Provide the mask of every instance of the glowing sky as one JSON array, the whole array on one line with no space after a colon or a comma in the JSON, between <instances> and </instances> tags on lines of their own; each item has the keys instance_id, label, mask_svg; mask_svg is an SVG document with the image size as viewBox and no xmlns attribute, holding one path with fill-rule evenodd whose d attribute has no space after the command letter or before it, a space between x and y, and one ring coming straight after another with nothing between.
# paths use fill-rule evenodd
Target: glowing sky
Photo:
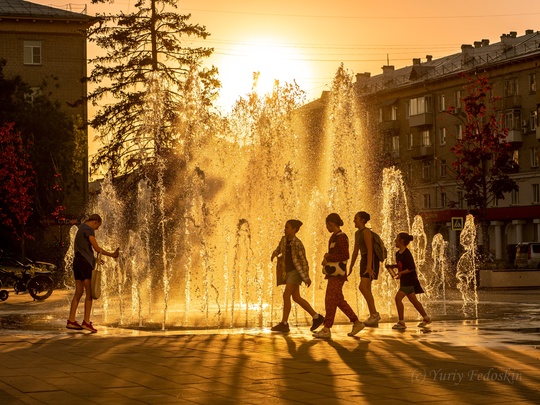
<instances>
[{"instance_id":1,"label":"glowing sky","mask_svg":"<svg viewBox=\"0 0 540 405\"><path fill-rule=\"evenodd\" d=\"M526 29L540 30L540 2L528 0L478 0L474 1L392 0L380 1L348 0L321 1L317 0L186 0L177 2L181 14L192 13L191 22L206 26L211 35L206 41L197 41L193 44L214 47L215 53L209 62L218 67L223 86L219 103L225 110L240 96L250 92L253 71L261 71L260 83L263 91L269 89L275 78L282 82L295 80L307 94L309 100L319 97L322 91L328 88L340 63L353 73L370 72L375 76L388 61L397 68L412 64L412 58L424 58L429 54L435 58L459 52L461 44L469 44L485 38L493 43L500 41L500 34L516 31L522 36ZM89 0L73 0L72 9L78 11L87 4L89 14L119 7L126 11L133 10L136 0L115 0L114 5L92 5ZM65 8L69 0L33 0L31 2ZM89 58L93 51L89 47Z\"/></svg>"}]
</instances>

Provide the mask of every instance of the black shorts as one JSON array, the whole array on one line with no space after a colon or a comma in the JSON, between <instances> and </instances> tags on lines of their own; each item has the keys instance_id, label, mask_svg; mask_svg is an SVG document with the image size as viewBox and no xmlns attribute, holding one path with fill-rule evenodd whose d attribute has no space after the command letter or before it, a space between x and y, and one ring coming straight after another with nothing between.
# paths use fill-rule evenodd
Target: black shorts
<instances>
[{"instance_id":1,"label":"black shorts","mask_svg":"<svg viewBox=\"0 0 540 405\"><path fill-rule=\"evenodd\" d=\"M371 277L367 273L367 262L368 258L367 254L361 256L360 267L360 274L361 278L367 278ZM375 254L375 252L373 252L373 260L372 265L374 273L373 281L378 279L380 263Z\"/></svg>"},{"instance_id":2,"label":"black shorts","mask_svg":"<svg viewBox=\"0 0 540 405\"><path fill-rule=\"evenodd\" d=\"M88 262L78 251L75 255L73 263L73 268L74 276L75 280L80 280L91 279L92 275L92 267Z\"/></svg>"}]
</instances>

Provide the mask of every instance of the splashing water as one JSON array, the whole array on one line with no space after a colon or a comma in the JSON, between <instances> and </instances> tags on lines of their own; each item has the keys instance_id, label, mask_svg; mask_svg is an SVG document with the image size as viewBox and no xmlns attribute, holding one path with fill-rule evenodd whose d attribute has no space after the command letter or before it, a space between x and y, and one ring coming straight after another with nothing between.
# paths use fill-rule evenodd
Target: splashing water
<instances>
[{"instance_id":1,"label":"splashing water","mask_svg":"<svg viewBox=\"0 0 540 405\"><path fill-rule=\"evenodd\" d=\"M466 218L465 224L460 236L460 242L463 247L464 251L457 264L457 271L456 275L458 282L457 286L463 298L463 311L465 315L471 315L478 316L478 302L475 257L476 253L476 229L473 216L470 213Z\"/></svg>"},{"instance_id":2,"label":"splashing water","mask_svg":"<svg viewBox=\"0 0 540 405\"><path fill-rule=\"evenodd\" d=\"M443 314L447 314L446 301L446 274L448 270L448 265L447 250L448 242L444 240L442 234L437 233L432 240L432 249L431 253L433 262L429 279L429 283L425 289L427 298L432 299L437 299L442 300L443 306Z\"/></svg>"}]
</instances>

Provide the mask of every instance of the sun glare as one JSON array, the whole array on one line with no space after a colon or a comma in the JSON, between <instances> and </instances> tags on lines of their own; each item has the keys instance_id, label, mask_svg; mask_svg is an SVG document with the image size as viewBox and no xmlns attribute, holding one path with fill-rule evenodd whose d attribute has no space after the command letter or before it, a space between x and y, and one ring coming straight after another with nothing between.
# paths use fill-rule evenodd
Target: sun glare
<instances>
[{"instance_id":1,"label":"sun glare","mask_svg":"<svg viewBox=\"0 0 540 405\"><path fill-rule=\"evenodd\" d=\"M302 59L302 55L298 53L296 49L288 45L267 40L255 40L249 42L237 44L232 52L222 55L218 67L223 87L220 96L220 104L229 107L240 97L251 92L254 82L254 73L259 72L257 83L255 91L260 94L266 94L271 92L276 80L281 84L292 83L295 79L298 83L302 77L308 77L310 73L310 65Z\"/></svg>"}]
</instances>

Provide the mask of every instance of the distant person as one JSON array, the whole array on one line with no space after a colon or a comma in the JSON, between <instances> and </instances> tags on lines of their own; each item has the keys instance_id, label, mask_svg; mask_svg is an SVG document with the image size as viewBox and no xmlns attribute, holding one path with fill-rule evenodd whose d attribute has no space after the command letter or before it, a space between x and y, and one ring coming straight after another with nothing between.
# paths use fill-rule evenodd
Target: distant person
<instances>
[{"instance_id":1,"label":"distant person","mask_svg":"<svg viewBox=\"0 0 540 405\"><path fill-rule=\"evenodd\" d=\"M98 230L102 223L101 217L97 214L91 214L84 223L79 226L74 242L74 251L73 270L76 286L75 293L71 303L70 313L67 322L66 328L70 329L79 330L85 329L93 333L97 332L90 321L90 317L92 305L91 283L92 271L94 268L96 259L94 256L94 251L103 255L115 258L119 257L119 247L112 253L106 251L99 246L95 237L95 231ZM84 317L82 325L75 320L77 309L84 290L85 294Z\"/></svg>"},{"instance_id":2,"label":"distant person","mask_svg":"<svg viewBox=\"0 0 540 405\"><path fill-rule=\"evenodd\" d=\"M343 271L343 275L328 275L328 269L325 277L328 281L325 298L326 316L323 325L325 326L319 331L312 335L317 338L330 338L337 307L346 315L353 324L352 330L347 335L354 336L364 328L364 324L360 322L357 316L345 299L342 290L344 284L347 280L346 263L349 258L349 241L347 235L340 230L343 225L343 221L337 213L332 213L326 217L326 226L328 231L332 234L328 243L328 252L324 255L324 259L322 263L323 267L339 268ZM335 274L339 273L336 269Z\"/></svg>"},{"instance_id":3,"label":"distant person","mask_svg":"<svg viewBox=\"0 0 540 405\"><path fill-rule=\"evenodd\" d=\"M283 293L283 310L282 321L278 324L272 327L270 331L286 333L290 331L288 320L291 309L291 298L312 316L311 332L315 330L324 322L324 317L316 312L306 300L300 296L300 286L303 281L308 287L312 284L309 275L309 268L304 246L301 241L296 235L302 225L301 221L293 219L286 221L284 231L284 235L281 239L277 247L272 254L271 261L278 256L278 285L285 284L285 289Z\"/></svg>"},{"instance_id":4,"label":"distant person","mask_svg":"<svg viewBox=\"0 0 540 405\"><path fill-rule=\"evenodd\" d=\"M377 310L372 292L372 281L378 279L379 269L380 264L375 254L373 244L373 237L370 229L365 226L370 219L370 214L364 211L359 211L354 218L354 223L357 230L355 233L355 241L350 266L349 274L351 274L359 252L361 253L360 268L360 283L359 288L367 304L370 314L368 318L363 321L364 325L372 327L377 326L381 318Z\"/></svg>"},{"instance_id":5,"label":"distant person","mask_svg":"<svg viewBox=\"0 0 540 405\"><path fill-rule=\"evenodd\" d=\"M404 319L404 306L401 300L406 296L423 318L422 322L418 323L418 327L425 327L432 322L430 318L426 313L421 303L417 299L416 294L424 293L417 275L414 259L410 251L407 246L413 240L413 236L401 231L396 237L395 244L398 250L395 255L396 261L396 265L390 265L386 267L398 268L397 274L395 278L400 280L400 288L395 297L395 300L398 313L398 321L392 329L405 330L406 326Z\"/></svg>"}]
</instances>

